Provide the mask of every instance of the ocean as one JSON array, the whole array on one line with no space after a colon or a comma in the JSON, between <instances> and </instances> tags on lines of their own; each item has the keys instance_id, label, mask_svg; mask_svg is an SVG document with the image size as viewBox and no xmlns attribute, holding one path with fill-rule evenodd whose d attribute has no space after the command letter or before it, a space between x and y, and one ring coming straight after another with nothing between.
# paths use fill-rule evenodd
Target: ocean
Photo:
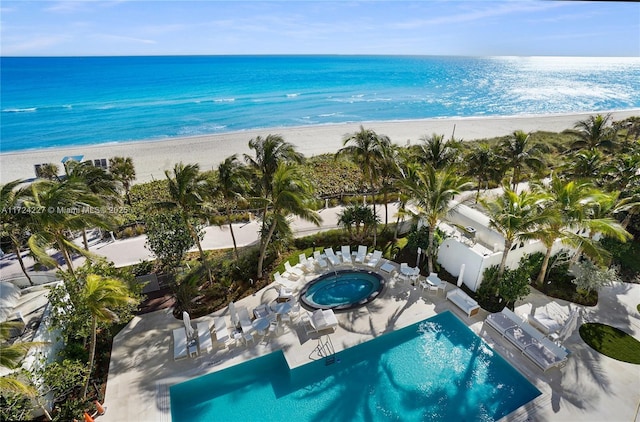
<instances>
[{"instance_id":1,"label":"ocean","mask_svg":"<svg viewBox=\"0 0 640 422\"><path fill-rule=\"evenodd\" d=\"M640 108L640 58L372 56L158 56L154 57L0 57L0 152L105 143L156 140L270 127L316 125L350 122L454 117L526 115Z\"/></svg>"}]
</instances>

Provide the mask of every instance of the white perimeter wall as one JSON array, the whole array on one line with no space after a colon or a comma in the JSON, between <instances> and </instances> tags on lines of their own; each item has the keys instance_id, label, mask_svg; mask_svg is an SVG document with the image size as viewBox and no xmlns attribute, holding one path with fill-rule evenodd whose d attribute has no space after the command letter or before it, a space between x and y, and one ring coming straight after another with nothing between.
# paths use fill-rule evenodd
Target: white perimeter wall
<instances>
[{"instance_id":1,"label":"white perimeter wall","mask_svg":"<svg viewBox=\"0 0 640 422\"><path fill-rule=\"evenodd\" d=\"M502 259L502 252L497 252L485 255L475 250L453 238L448 238L444 240L439 249L437 262L445 269L455 277L459 276L461 265L465 263L465 268L463 276L463 283L470 289L475 292L479 287L482 281L482 275L485 269L494 265L499 265ZM515 268L524 255L539 252L545 253L546 249L542 243L538 241L534 241L509 252L507 259L506 266L510 268ZM557 240L552 249L552 254L557 253L561 249L571 249Z\"/></svg>"}]
</instances>

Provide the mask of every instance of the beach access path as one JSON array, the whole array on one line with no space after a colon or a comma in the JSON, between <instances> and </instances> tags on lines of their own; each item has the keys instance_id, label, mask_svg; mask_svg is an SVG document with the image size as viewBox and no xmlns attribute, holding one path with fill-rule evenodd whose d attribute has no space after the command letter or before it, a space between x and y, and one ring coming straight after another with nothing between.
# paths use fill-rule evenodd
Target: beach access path
<instances>
[{"instance_id":1,"label":"beach access path","mask_svg":"<svg viewBox=\"0 0 640 422\"><path fill-rule=\"evenodd\" d=\"M35 177L34 164L53 163L61 167L62 158L68 156L83 156L83 160L108 159L115 156L132 157L135 166L137 183L166 178L164 171L171 171L176 163L199 164L201 170L211 170L231 155L253 154L247 143L258 135L264 137L270 134L279 134L306 156L334 153L343 146L342 140L345 135L358 131L361 125L381 135L386 135L397 145L418 144L421 137L435 134L444 135L446 140L452 136L467 141L508 135L517 130L526 132L541 131L560 132L574 127L575 123L602 112L595 111L584 113L531 115L517 116L489 116L421 119L417 120L379 121L292 127L277 127L173 139L91 145L63 148L54 148L0 153L0 180L4 183L18 179L30 179ZM640 109L611 112L613 120L620 120L633 116L640 116Z\"/></svg>"},{"instance_id":2,"label":"beach access path","mask_svg":"<svg viewBox=\"0 0 640 422\"><path fill-rule=\"evenodd\" d=\"M155 256L147 246L147 238L145 234L131 238L111 240L107 239L93 244L89 248L92 253L104 257L118 267L133 265L143 261L156 260ZM322 231L338 228L338 218L344 207L339 206L322 209L319 213L323 221L320 227L296 217L292 219L291 225L296 237L301 237ZM204 236L201 242L203 249L207 250L233 248L233 244L228 224L222 226L209 226L204 229ZM233 224L233 229L238 247L248 246L257 242L261 221L255 219L249 222ZM14 253L6 253L0 261L0 278L4 279L23 275ZM23 254L23 258L28 271L33 272L34 262L26 250ZM390 203L388 209L390 222L395 221L395 217L398 207L398 203ZM377 209L377 213L383 223L385 218L384 207L380 205ZM76 267L84 262L85 257L77 257L73 260ZM78 238L74 241L81 246L82 239ZM197 252L197 248L192 248L191 252Z\"/></svg>"}]
</instances>

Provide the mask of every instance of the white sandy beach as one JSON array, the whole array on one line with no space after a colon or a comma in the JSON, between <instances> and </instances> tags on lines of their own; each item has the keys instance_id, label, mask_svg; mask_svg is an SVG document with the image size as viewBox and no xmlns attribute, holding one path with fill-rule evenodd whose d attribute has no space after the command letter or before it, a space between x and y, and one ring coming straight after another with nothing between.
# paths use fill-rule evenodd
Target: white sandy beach
<instances>
[{"instance_id":1,"label":"white sandy beach","mask_svg":"<svg viewBox=\"0 0 640 422\"><path fill-rule=\"evenodd\" d=\"M137 176L136 183L164 178L164 171L171 169L178 162L199 163L202 170L211 169L231 154L251 153L248 147L248 141L257 136L265 136L269 134L280 134L287 141L295 145L299 151L308 156L335 152L341 147L343 136L358 130L361 124L366 128L388 136L397 144L418 143L421 136L434 134L444 134L447 139L455 129L455 138L471 140L507 135L516 130L528 132L543 130L557 132L572 128L576 122L598 112L526 116L454 118L352 123L316 126L280 127L157 141L118 143L62 148L56 148L0 154L0 176L2 184L20 178L29 179L35 177L34 164L55 163L61 166L60 161L65 156L83 155L85 160L123 156L133 158ZM632 116L640 116L640 109L612 112L613 120L620 120Z\"/></svg>"}]
</instances>

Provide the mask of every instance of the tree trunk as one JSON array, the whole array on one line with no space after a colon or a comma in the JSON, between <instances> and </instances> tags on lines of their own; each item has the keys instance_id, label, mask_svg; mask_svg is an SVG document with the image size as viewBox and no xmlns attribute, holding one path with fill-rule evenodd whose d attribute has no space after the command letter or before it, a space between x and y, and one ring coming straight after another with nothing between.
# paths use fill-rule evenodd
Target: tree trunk
<instances>
[{"instance_id":1,"label":"tree trunk","mask_svg":"<svg viewBox=\"0 0 640 422\"><path fill-rule=\"evenodd\" d=\"M536 285L539 287L543 286L547 271L548 266L550 259L552 251L552 246L548 246L550 247L547 247L546 253L542 263L541 269L536 281Z\"/></svg>"},{"instance_id":2,"label":"tree trunk","mask_svg":"<svg viewBox=\"0 0 640 422\"><path fill-rule=\"evenodd\" d=\"M260 252L259 256L257 274L258 278L263 279L263 262L265 257L268 244L272 236L275 231L276 223L275 225L275 221L271 226L267 235L265 239L261 241Z\"/></svg>"},{"instance_id":3,"label":"tree trunk","mask_svg":"<svg viewBox=\"0 0 640 422\"><path fill-rule=\"evenodd\" d=\"M519 176L519 167L514 167L513 177L512 184L512 188L515 193L517 188Z\"/></svg>"},{"instance_id":4,"label":"tree trunk","mask_svg":"<svg viewBox=\"0 0 640 422\"><path fill-rule=\"evenodd\" d=\"M82 232L83 243L85 250L89 251L88 241L86 231L83 227Z\"/></svg>"},{"instance_id":5,"label":"tree trunk","mask_svg":"<svg viewBox=\"0 0 640 422\"><path fill-rule=\"evenodd\" d=\"M90 347L89 364L89 368L86 379L83 389L83 393L82 397L86 398L87 394L95 357L96 336L97 326L97 320L96 316L92 316L92 329Z\"/></svg>"},{"instance_id":6,"label":"tree trunk","mask_svg":"<svg viewBox=\"0 0 640 422\"><path fill-rule=\"evenodd\" d=\"M62 253L64 258L67 265L67 268L70 273L73 277L75 280L75 274L73 268L73 264L70 256L61 238L59 237L58 236L57 243L59 248L61 253Z\"/></svg>"},{"instance_id":7,"label":"tree trunk","mask_svg":"<svg viewBox=\"0 0 640 422\"><path fill-rule=\"evenodd\" d=\"M430 273L434 272L433 259L433 246L434 236L433 232L435 228L435 226L430 226L429 228L428 245L427 260L428 258L428 269L429 273Z\"/></svg>"},{"instance_id":8,"label":"tree trunk","mask_svg":"<svg viewBox=\"0 0 640 422\"><path fill-rule=\"evenodd\" d=\"M503 255L501 261L498 271L497 277L497 281L498 289L496 294L500 293L499 292L499 288L502 281L502 277L504 273L506 264L507 257L512 246L513 242L510 240L505 240Z\"/></svg>"},{"instance_id":9,"label":"tree trunk","mask_svg":"<svg viewBox=\"0 0 640 422\"><path fill-rule=\"evenodd\" d=\"M482 180L480 176L478 178L477 186L477 190L476 194L475 203L477 204L479 199L481 187L481 182Z\"/></svg>"},{"instance_id":10,"label":"tree trunk","mask_svg":"<svg viewBox=\"0 0 640 422\"><path fill-rule=\"evenodd\" d=\"M30 276L27 271L23 260L21 254L21 250L18 242L13 239L12 238L12 242L14 247L14 251L16 255L20 265L22 271L29 282L29 283L32 287L34 284Z\"/></svg>"},{"instance_id":11,"label":"tree trunk","mask_svg":"<svg viewBox=\"0 0 640 422\"><path fill-rule=\"evenodd\" d=\"M383 198L385 210L385 223L384 228L386 231L386 229L388 225L388 195L386 191L386 189L383 195Z\"/></svg>"},{"instance_id":12,"label":"tree trunk","mask_svg":"<svg viewBox=\"0 0 640 422\"><path fill-rule=\"evenodd\" d=\"M234 254L237 261L239 257L237 249L236 241L232 225L232 223L229 212L227 209L227 219L230 230L230 232L232 239L234 251Z\"/></svg>"},{"instance_id":13,"label":"tree trunk","mask_svg":"<svg viewBox=\"0 0 640 422\"><path fill-rule=\"evenodd\" d=\"M204 267L207 272L209 284L213 284L213 279L212 274L205 255L201 245L200 240L192 225L187 221L187 225L190 232L197 245L202 262Z\"/></svg>"}]
</instances>

